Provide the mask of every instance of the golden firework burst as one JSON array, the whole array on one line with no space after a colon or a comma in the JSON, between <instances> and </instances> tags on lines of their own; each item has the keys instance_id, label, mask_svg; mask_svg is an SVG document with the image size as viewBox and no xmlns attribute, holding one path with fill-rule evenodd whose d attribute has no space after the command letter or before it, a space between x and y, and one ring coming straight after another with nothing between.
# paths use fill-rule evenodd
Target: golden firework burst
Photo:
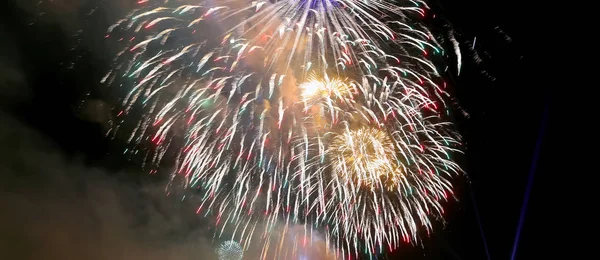
<instances>
[{"instance_id":1,"label":"golden firework burst","mask_svg":"<svg viewBox=\"0 0 600 260\"><path fill-rule=\"evenodd\" d=\"M333 167L333 172L344 181L352 181L357 184L364 187L374 188L382 186L392 190L401 181L402 175L401 167L399 165L393 140L387 132L376 128L365 127L355 130L348 130L334 138L327 152L331 157L331 164Z\"/></svg>"},{"instance_id":2,"label":"golden firework burst","mask_svg":"<svg viewBox=\"0 0 600 260\"><path fill-rule=\"evenodd\" d=\"M302 100L307 106L319 102L331 103L332 100L339 99L345 100L351 97L351 87L345 80L334 78L330 78L326 75L322 78L317 77L314 73L307 80L299 86L301 96Z\"/></svg>"}]
</instances>

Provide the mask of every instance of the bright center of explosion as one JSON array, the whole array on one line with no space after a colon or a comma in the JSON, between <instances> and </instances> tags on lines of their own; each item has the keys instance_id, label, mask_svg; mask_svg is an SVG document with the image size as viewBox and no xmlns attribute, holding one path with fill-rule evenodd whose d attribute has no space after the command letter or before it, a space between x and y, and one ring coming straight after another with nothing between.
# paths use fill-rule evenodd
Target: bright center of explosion
<instances>
[{"instance_id":1,"label":"bright center of explosion","mask_svg":"<svg viewBox=\"0 0 600 260\"><path fill-rule=\"evenodd\" d=\"M337 79L331 79L327 77L320 79L315 76L311 76L308 80L300 85L299 88L301 92L302 101L305 103L309 103L313 101L321 100L327 102L331 101L331 99L345 99L349 97L351 92L349 86L343 80Z\"/></svg>"},{"instance_id":2,"label":"bright center of explosion","mask_svg":"<svg viewBox=\"0 0 600 260\"><path fill-rule=\"evenodd\" d=\"M302 91L302 96L306 101L306 99L310 99L316 96L321 92L323 92L326 90L325 86L326 84L320 81L315 80L313 81L307 82L301 85L300 87Z\"/></svg>"},{"instance_id":3,"label":"bright center of explosion","mask_svg":"<svg viewBox=\"0 0 600 260\"><path fill-rule=\"evenodd\" d=\"M352 181L356 184L372 188L381 187L385 187L388 189L393 189L402 177L402 172L399 166L395 151L393 140L387 132L374 128L361 128L357 130L347 131L339 135L334 138L328 152L332 158L332 164L334 172L343 179L341 181Z\"/></svg>"}]
</instances>

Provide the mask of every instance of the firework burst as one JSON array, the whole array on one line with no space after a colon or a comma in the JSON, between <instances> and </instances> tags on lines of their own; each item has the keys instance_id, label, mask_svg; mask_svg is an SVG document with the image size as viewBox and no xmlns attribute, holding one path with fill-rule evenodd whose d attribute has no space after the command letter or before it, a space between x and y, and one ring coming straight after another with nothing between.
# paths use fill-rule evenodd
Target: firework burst
<instances>
[{"instance_id":1,"label":"firework burst","mask_svg":"<svg viewBox=\"0 0 600 260\"><path fill-rule=\"evenodd\" d=\"M241 260L243 257L243 250L239 243L236 242L236 241L231 240L223 242L217 251L219 260Z\"/></svg>"},{"instance_id":2,"label":"firework burst","mask_svg":"<svg viewBox=\"0 0 600 260\"><path fill-rule=\"evenodd\" d=\"M397 184L401 183L403 177L401 167L393 141L390 136L386 132L376 129L362 128L354 131L348 131L335 137L331 143L327 153L332 163L332 170L334 174L339 174L341 178L341 183L350 183L366 187L370 189L393 189ZM376 185L384 185L379 187Z\"/></svg>"},{"instance_id":3,"label":"firework burst","mask_svg":"<svg viewBox=\"0 0 600 260\"><path fill-rule=\"evenodd\" d=\"M243 247L248 247L254 233L269 234L270 229L281 222L291 225L304 225L305 233L315 228L323 229L328 240L338 248L340 257L381 251L383 245L393 249L402 241L417 242L419 229L431 230L431 217L439 216L443 211L441 204L451 192L450 177L461 170L451 158L457 144L451 125L445 120L444 85L428 55L442 52L431 35L415 18L427 10L423 2L342 0L332 1L237 1L220 1L215 6L208 1L171 8L159 6L136 10L110 28L107 37L117 39L125 46L115 59L114 69L102 80L114 86L126 86L119 117L139 119L136 126L126 130L129 134L128 140L135 146L151 140L156 147L149 158L156 167L174 145L177 151L175 179L182 178L184 186L198 190L201 200L198 213L214 215L220 228L217 232L220 236L227 227L234 227L234 237L239 237Z\"/></svg>"}]
</instances>

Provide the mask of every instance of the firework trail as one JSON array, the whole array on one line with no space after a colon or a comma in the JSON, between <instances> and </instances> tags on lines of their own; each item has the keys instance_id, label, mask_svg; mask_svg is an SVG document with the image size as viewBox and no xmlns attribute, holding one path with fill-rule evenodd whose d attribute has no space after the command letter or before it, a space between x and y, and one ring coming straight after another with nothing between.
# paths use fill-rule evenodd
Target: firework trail
<instances>
[{"instance_id":1,"label":"firework trail","mask_svg":"<svg viewBox=\"0 0 600 260\"><path fill-rule=\"evenodd\" d=\"M216 216L220 236L227 227L232 227L246 249L257 231L267 237L270 229L282 222L288 225L303 225L306 234L315 229L324 230L327 239L339 249L339 257L392 250L402 242L417 242L419 229L432 230L431 219L444 213L441 204L452 192L450 178L461 169L451 158L458 144L450 122L446 121L445 86L430 56L443 53L435 40L417 18L428 10L424 2L344 0L330 1L257 1L226 0L222 1L199 1L197 5L168 6L148 6L135 11L109 28L107 38L116 39L125 46L115 57L113 69L101 81L126 90L118 117L139 119L136 126L126 130L132 145L141 145L150 139L156 146L151 156L152 165L158 165L169 149L176 147L178 164L172 180L182 179L184 186L198 190L202 200L197 212Z\"/></svg>"}]
</instances>

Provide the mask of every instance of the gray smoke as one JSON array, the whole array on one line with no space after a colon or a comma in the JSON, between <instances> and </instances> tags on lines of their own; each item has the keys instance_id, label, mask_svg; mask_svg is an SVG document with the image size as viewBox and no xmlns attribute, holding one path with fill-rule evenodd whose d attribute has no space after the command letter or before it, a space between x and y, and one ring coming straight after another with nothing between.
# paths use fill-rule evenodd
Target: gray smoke
<instances>
[{"instance_id":1,"label":"gray smoke","mask_svg":"<svg viewBox=\"0 0 600 260\"><path fill-rule=\"evenodd\" d=\"M210 237L201 226L195 225L198 219L191 208L179 210L162 191L162 186L137 187L121 183L102 170L88 167L78 160L64 156L58 147L44 137L2 112L0 119L0 190L0 259L145 259L214 259L214 249Z\"/></svg>"},{"instance_id":2,"label":"gray smoke","mask_svg":"<svg viewBox=\"0 0 600 260\"><path fill-rule=\"evenodd\" d=\"M143 184L137 185L121 181L117 177L126 173L113 173L103 169L89 166L82 159L68 155L47 136L23 122L8 111L18 111L20 106L28 104L36 94L32 87L34 81L31 68L42 69L25 54L51 50L27 50L19 46L16 35L37 33L35 30L19 32L23 28L0 22L0 259L58 259L62 260L75 259L125 259L129 260L164 259L215 259L212 235L194 212L193 207L174 198L166 197L163 184ZM133 1L97 1L69 0L39 1L21 0L12 5L28 15L22 19L31 23L31 28L41 25L58 25L64 35L56 35L56 39L43 39L53 41L76 34L82 27L82 21L88 18L94 2L115 9L114 15L121 15L117 3ZM105 112L98 105L81 112L91 121L99 123L106 120ZM55 88L58 92L67 90L56 86L59 82L44 82L46 88ZM93 55L102 56L101 48L91 48ZM102 29L100 24L94 33L102 40Z\"/></svg>"}]
</instances>

